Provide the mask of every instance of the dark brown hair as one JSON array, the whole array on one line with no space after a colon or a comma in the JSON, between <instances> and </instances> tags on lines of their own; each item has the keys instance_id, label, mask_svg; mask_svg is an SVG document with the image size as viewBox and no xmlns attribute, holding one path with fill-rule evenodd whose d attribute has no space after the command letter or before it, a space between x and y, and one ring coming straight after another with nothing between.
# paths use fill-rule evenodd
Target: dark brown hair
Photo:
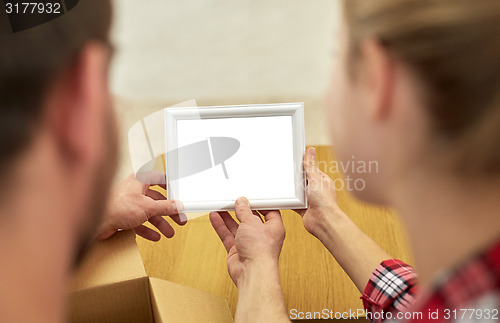
<instances>
[{"instance_id":1,"label":"dark brown hair","mask_svg":"<svg viewBox=\"0 0 500 323\"><path fill-rule=\"evenodd\" d=\"M435 143L444 151L453 157L453 164L464 172L490 174L500 172L500 1L480 0L345 0L344 5L349 32L351 65L359 55L359 43L365 39L375 39L414 71L424 88L424 103L427 107L434 131Z\"/></svg>"},{"instance_id":2,"label":"dark brown hair","mask_svg":"<svg viewBox=\"0 0 500 323\"><path fill-rule=\"evenodd\" d=\"M86 43L93 40L108 43L111 20L111 4L109 0L82 0L70 11L54 20L26 30L14 33L3 33L0 37L0 163L0 176L5 173L13 159L27 147L39 122L43 112L43 104L46 93L57 77L61 73L68 67ZM0 28L8 28L8 24L3 24Z\"/></svg>"}]
</instances>

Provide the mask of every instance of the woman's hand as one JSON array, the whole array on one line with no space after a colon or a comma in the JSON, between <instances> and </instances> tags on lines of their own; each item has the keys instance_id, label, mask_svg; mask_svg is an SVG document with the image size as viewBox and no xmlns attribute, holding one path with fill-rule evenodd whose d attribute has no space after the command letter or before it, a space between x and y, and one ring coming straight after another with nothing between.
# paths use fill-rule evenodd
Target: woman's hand
<instances>
[{"instance_id":1,"label":"woman's hand","mask_svg":"<svg viewBox=\"0 0 500 323\"><path fill-rule=\"evenodd\" d=\"M309 204L308 210L298 210L297 212L303 216L303 222L306 229L323 243L350 277L362 293L373 271L383 260L391 259L389 255L359 229L339 207L337 203L336 192L333 181L324 173L319 170L316 161L315 148L309 148L304 156L303 162L307 177L308 183L306 190Z\"/></svg>"},{"instance_id":2,"label":"woman's hand","mask_svg":"<svg viewBox=\"0 0 500 323\"><path fill-rule=\"evenodd\" d=\"M133 229L136 233L144 238L152 241L156 241L160 240L161 236L158 232L143 225L147 220L156 227L165 237L170 238L174 235L175 231L163 216L169 216L179 225L184 225L187 221L186 215L181 212L183 207L182 203L178 201L168 200L160 193L150 188L151 184L145 184L137 180L133 174L120 183L112 190L106 213L98 233L98 239L107 239L120 229L124 230Z\"/></svg>"},{"instance_id":3,"label":"woman's hand","mask_svg":"<svg viewBox=\"0 0 500 323\"><path fill-rule=\"evenodd\" d=\"M303 218L304 226L308 232L312 234L320 240L323 241L325 235L327 221L334 221L337 219L341 220L348 217L340 210L337 204L337 198L333 180L327 175L319 170L316 161L316 153L315 148L309 148L306 152L303 159L303 166L306 173L308 183L306 189L309 206L308 210L296 210Z\"/></svg>"}]
</instances>

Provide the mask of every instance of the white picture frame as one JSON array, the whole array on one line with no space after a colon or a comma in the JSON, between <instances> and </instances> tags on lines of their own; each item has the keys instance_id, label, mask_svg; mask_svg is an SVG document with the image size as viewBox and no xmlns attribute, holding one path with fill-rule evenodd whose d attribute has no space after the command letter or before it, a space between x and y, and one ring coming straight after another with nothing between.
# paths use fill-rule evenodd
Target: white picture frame
<instances>
[{"instance_id":1,"label":"white picture frame","mask_svg":"<svg viewBox=\"0 0 500 323\"><path fill-rule=\"evenodd\" d=\"M167 198L181 201L184 205L184 212L233 211L235 199L241 196L247 197L253 210L290 209L307 209L306 186L306 178L302 163L305 150L304 103L282 103L278 104L165 108L165 153Z\"/></svg>"}]
</instances>

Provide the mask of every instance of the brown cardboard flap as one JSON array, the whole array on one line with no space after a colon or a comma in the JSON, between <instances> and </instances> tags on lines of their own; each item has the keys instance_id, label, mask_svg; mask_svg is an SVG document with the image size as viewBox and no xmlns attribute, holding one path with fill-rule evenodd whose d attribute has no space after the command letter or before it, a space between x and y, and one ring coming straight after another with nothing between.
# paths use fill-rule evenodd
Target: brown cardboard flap
<instances>
[{"instance_id":1,"label":"brown cardboard flap","mask_svg":"<svg viewBox=\"0 0 500 323\"><path fill-rule=\"evenodd\" d=\"M149 323L153 323L148 278L143 277L135 279L73 292L69 298L69 306L68 321L74 323L132 323L142 322Z\"/></svg>"},{"instance_id":2,"label":"brown cardboard flap","mask_svg":"<svg viewBox=\"0 0 500 323\"><path fill-rule=\"evenodd\" d=\"M96 240L90 247L82 262L75 272L70 287L70 291L77 291L90 288L107 285L142 277L146 277L146 274L135 238L135 233L132 231L122 231L117 233L110 238L102 241Z\"/></svg>"},{"instance_id":3,"label":"brown cardboard flap","mask_svg":"<svg viewBox=\"0 0 500 323\"><path fill-rule=\"evenodd\" d=\"M233 321L227 302L223 299L204 292L159 279L147 277L135 238L135 233L131 231L119 232L109 239L102 241L97 241L92 245L84 259L74 275L70 289L68 312L68 321L76 323L97 322L110 323L147 322L145 323L186 322L229 323Z\"/></svg>"},{"instance_id":4,"label":"brown cardboard flap","mask_svg":"<svg viewBox=\"0 0 500 323\"><path fill-rule=\"evenodd\" d=\"M170 282L155 278L149 278L150 284L151 300L153 311L154 319L156 323L176 323L180 322L185 323L196 323L200 322L209 323L232 323L233 319L227 303L224 299L190 288Z\"/></svg>"}]
</instances>

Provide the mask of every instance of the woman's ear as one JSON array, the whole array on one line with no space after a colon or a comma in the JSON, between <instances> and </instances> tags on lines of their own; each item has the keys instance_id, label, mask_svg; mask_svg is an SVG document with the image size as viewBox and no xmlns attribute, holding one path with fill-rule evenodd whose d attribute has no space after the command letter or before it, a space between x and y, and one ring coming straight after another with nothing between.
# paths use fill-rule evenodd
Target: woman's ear
<instances>
[{"instance_id":1,"label":"woman's ear","mask_svg":"<svg viewBox=\"0 0 500 323\"><path fill-rule=\"evenodd\" d=\"M395 68L394 59L386 49L381 45L379 41L373 39L369 39L362 42L360 46L361 58L362 63L359 72L360 85L364 87L363 91L366 95L365 102L370 117L376 120L381 120L388 117L391 114L395 83Z\"/></svg>"}]
</instances>

